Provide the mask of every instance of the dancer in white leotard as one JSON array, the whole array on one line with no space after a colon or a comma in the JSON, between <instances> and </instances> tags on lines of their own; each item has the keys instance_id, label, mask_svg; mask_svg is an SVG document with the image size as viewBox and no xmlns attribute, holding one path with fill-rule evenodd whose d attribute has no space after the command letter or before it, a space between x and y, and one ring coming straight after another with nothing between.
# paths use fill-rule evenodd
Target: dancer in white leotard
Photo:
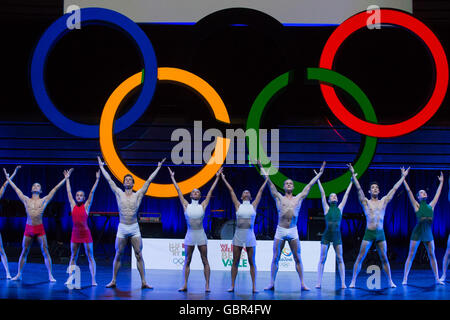
<instances>
[{"instance_id":1,"label":"dancer in white leotard","mask_svg":"<svg viewBox=\"0 0 450 320\"><path fill-rule=\"evenodd\" d=\"M255 284L256 274L255 257L256 239L255 234L253 229L256 215L256 209L260 201L264 188L268 181L268 174L263 184L259 190L253 203L249 203L252 200L250 191L244 190L241 197L242 201L242 205L239 201L231 186L225 178L223 172L221 175L222 179L230 192L231 197L236 210L236 218L237 226L234 237L232 242L233 246L233 263L231 269L231 287L228 291L234 293L235 281L238 271L238 267L243 247L246 247L252 282L252 289L253 293L257 292Z\"/></svg>"},{"instance_id":2,"label":"dancer in white leotard","mask_svg":"<svg viewBox=\"0 0 450 320\"><path fill-rule=\"evenodd\" d=\"M186 255L184 265L184 285L177 291L187 291L187 283L190 271L190 265L193 252L196 245L199 250L204 268L204 273L206 282L205 291L209 292L210 267L207 258L207 238L203 226L203 220L206 208L209 203L212 193L218 181L219 175L223 169L220 169L216 174L216 178L203 202L199 203L201 196L200 190L196 189L192 190L190 194L191 202L190 204L184 197L174 177L174 172L169 168L168 168L172 181L178 193L179 198L183 207L187 225L187 231L184 242Z\"/></svg>"}]
</instances>

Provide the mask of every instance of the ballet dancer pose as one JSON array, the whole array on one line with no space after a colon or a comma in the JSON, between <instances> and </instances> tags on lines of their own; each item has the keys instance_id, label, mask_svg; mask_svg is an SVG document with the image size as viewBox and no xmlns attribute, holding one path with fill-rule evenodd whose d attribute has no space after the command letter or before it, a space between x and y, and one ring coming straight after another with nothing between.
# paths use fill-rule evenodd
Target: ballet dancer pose
<instances>
[{"instance_id":1,"label":"ballet dancer pose","mask_svg":"<svg viewBox=\"0 0 450 320\"><path fill-rule=\"evenodd\" d=\"M222 171L221 175L222 179L229 191L236 210L236 225L237 227L232 241L233 247L233 263L231 269L231 286L228 292L234 292L235 281L238 271L238 267L243 247L245 246L247 253L252 283L252 292L257 293L255 284L256 274L255 258L256 248L256 239L254 231L254 225L256 214L256 209L260 201L264 189L268 181L269 177L264 171L263 173L266 177L264 182L260 188L253 202L249 203L252 199L250 191L246 190L243 191L241 197L242 203L240 203L230 184L228 183Z\"/></svg>"},{"instance_id":2,"label":"ballet dancer pose","mask_svg":"<svg viewBox=\"0 0 450 320\"><path fill-rule=\"evenodd\" d=\"M124 175L123 182L124 192L119 188L106 170L100 157L97 157L100 169L116 198L119 214L119 222L115 244L115 255L113 265L113 276L111 282L106 285L107 289L116 287L117 274L121 264L121 259L129 238L131 240L131 244L135 253L137 266L141 279L141 289L154 289L146 283L145 275L145 267L142 255L142 251L143 245L137 217L139 207L143 198L149 187L151 182L155 177L160 169L165 159L158 163L157 167L138 191L133 192L134 180L131 174Z\"/></svg>"},{"instance_id":3,"label":"ballet dancer pose","mask_svg":"<svg viewBox=\"0 0 450 320\"><path fill-rule=\"evenodd\" d=\"M343 252L340 226L342 218L342 213L347 201L353 182L351 181L344 195L340 204L338 206L338 198L336 193L330 193L328 200L328 204L324 189L319 179L317 182L320 190L323 208L325 214L326 228L322 236L321 243L321 252L318 267L318 279L316 288L321 288L324 266L327 256L330 243L332 243L335 251L341 280L341 288L346 289L345 280L345 267L343 259ZM314 170L316 174L318 173Z\"/></svg>"},{"instance_id":4,"label":"ballet dancer pose","mask_svg":"<svg viewBox=\"0 0 450 320\"><path fill-rule=\"evenodd\" d=\"M2 263L5 269L6 275L7 280L11 279L11 276L9 270L8 264L8 260L4 249L1 234L0 232L0 255ZM0 200L3 196L6 188L9 182L6 180L0 189ZM17 172L21 167L22 166L17 166L15 169L13 174L11 175L10 180L12 180Z\"/></svg>"},{"instance_id":5,"label":"ballet dancer pose","mask_svg":"<svg viewBox=\"0 0 450 320\"><path fill-rule=\"evenodd\" d=\"M274 290L274 284L277 273L280 256L287 240L288 242L295 262L296 270L299 276L302 290L310 290L304 283L303 268L301 257L301 251L297 225L298 217L302 202L307 196L311 188L323 173L326 162L324 160L319 172L304 188L298 195L293 196L294 185L293 180L287 179L284 183L284 189L285 195L280 194L275 186L269 178L270 191L276 203L278 214L278 224L274 238L273 251L273 257L271 265L271 283L263 290ZM262 165L259 161L258 163L262 170Z\"/></svg>"},{"instance_id":6,"label":"ballet dancer pose","mask_svg":"<svg viewBox=\"0 0 450 320\"><path fill-rule=\"evenodd\" d=\"M213 191L217 184L222 168L216 173L216 177L204 201L199 203L201 196L200 190L196 189L192 190L190 194L191 202L190 204L184 197L174 177L175 173L168 167L171 179L178 194L179 199L183 207L187 225L187 232L184 241L185 250L184 273L184 286L177 290L182 292L187 291L187 284L190 271L190 265L195 246L197 246L204 267L205 287L205 292L210 292L209 282L210 280L210 268L207 256L207 237L203 227L203 219L205 215L205 210L209 203Z\"/></svg>"},{"instance_id":7,"label":"ballet dancer pose","mask_svg":"<svg viewBox=\"0 0 450 320\"><path fill-rule=\"evenodd\" d=\"M70 181L70 172L65 172L67 193L70 205L73 225L71 240L71 254L69 266L75 265L78 257L78 252L81 244L84 244L85 252L88 259L91 276L91 283L93 287L97 285L95 277L96 273L96 265L93 253L93 240L87 223L87 219L89 215L90 208L92 204L94 193L97 187L100 177L100 171L97 171L96 176L96 180L86 201L85 192L81 190L77 191L74 199L72 195ZM70 276L68 280L71 280ZM67 286L68 282L65 283Z\"/></svg>"},{"instance_id":8,"label":"ballet dancer pose","mask_svg":"<svg viewBox=\"0 0 450 320\"><path fill-rule=\"evenodd\" d=\"M446 279L446 275L449 262L450 250L450 234L449 234L447 242L447 246L445 254L443 260L443 265L442 270L443 268L443 273L440 279L441 282L444 282ZM450 178L449 180L449 188L448 199L450 203Z\"/></svg>"},{"instance_id":9,"label":"ballet dancer pose","mask_svg":"<svg viewBox=\"0 0 450 320\"><path fill-rule=\"evenodd\" d=\"M375 242L377 246L377 250L385 272L388 278L390 288L395 288L396 286L392 280L389 261L387 255L387 246L384 231L384 221L385 211L388 204L392 199L397 190L403 182L409 172L409 168L406 170L401 167L401 177L399 180L388 193L387 195L380 199L378 198L380 193L379 186L376 182L371 182L369 193L371 197L370 200L366 198L357 178L351 163L347 165L352 175L353 181L357 190L360 203L363 208L366 218L367 224L363 240L361 244L360 251L354 265L352 279L349 287L354 289L357 277L363 262L373 242Z\"/></svg>"},{"instance_id":10,"label":"ballet dancer pose","mask_svg":"<svg viewBox=\"0 0 450 320\"><path fill-rule=\"evenodd\" d=\"M32 196L31 198L24 195L21 191L12 181L5 169L3 169L7 179L12 188L13 188L21 201L24 204L27 216L26 226L22 244L22 251L19 259L17 275L10 280L21 280L22 276L22 271L25 264L34 238L36 237L39 243L44 259L45 264L47 268L50 282L56 282L52 274L52 261L49 253L47 240L42 220L43 212L59 188L64 184L66 177L51 190L47 196L40 198L42 191L41 185L38 183L34 183L31 190ZM69 169L69 174L74 169ZM67 171L64 171L65 176Z\"/></svg>"},{"instance_id":11,"label":"ballet dancer pose","mask_svg":"<svg viewBox=\"0 0 450 320\"><path fill-rule=\"evenodd\" d=\"M427 192L424 190L420 190L417 194L418 201L416 201L412 192L405 179L403 182L408 194L409 198L417 217L417 223L411 234L409 252L404 269L403 285L407 285L408 277L417 249L419 246L421 241L423 242L427 251L431 266L435 279L435 284L445 284L439 278L437 261L435 255L435 246L432 231L433 212L442 190L444 178L442 171L438 178L440 182L433 200L428 204L426 203L427 197Z\"/></svg>"}]
</instances>

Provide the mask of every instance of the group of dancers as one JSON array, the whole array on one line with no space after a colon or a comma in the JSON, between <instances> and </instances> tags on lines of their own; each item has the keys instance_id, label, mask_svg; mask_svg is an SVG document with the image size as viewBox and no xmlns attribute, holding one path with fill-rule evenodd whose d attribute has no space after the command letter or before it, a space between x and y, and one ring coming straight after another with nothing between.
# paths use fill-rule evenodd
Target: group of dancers
<instances>
[{"instance_id":1,"label":"group of dancers","mask_svg":"<svg viewBox=\"0 0 450 320\"><path fill-rule=\"evenodd\" d=\"M236 211L236 230L232 241L233 247L233 263L231 269L231 286L227 291L234 292L240 258L244 247L247 253L252 283L252 292L256 293L256 272L255 257L257 244L254 229L256 210L261 199L264 188L268 184L278 212L278 223L274 238L270 282L264 290L274 290L280 256L287 240L290 247L300 281L302 290L309 290L304 280L301 252L297 223L302 202L307 196L312 186L317 183L320 191L326 225L321 241L321 247L316 288L321 289L323 270L330 244L334 247L342 288L346 289L345 278L345 269L340 228L343 211L353 184L357 189L359 201L365 214L367 224L364 236L353 269L353 275L349 287L354 288L363 262L374 241L384 270L388 278L390 287L397 287L392 280L383 225L386 207L403 183L417 218L417 223L411 235L409 252L404 269L403 285L407 285L408 277L418 246L423 242L427 251L436 284L444 284L446 276L450 251L450 234L448 239L446 252L442 262L443 275L439 276L432 230L433 212L443 187L444 177L442 171L439 177L439 185L432 201L427 203L428 196L425 190L418 191L415 197L406 181L409 169L401 168L401 178L386 195L379 200L380 188L377 182L371 182L367 199L351 164L347 165L351 175L351 180L340 203L336 193L330 193L328 199L320 180L326 164L324 161L318 172L314 170L315 177L294 197L294 182L288 178L284 183L284 195L279 192L260 162L257 163L265 179L254 200L249 190L244 190L239 200L233 188L227 180L222 167L217 173L213 183L202 203L200 190L195 189L190 192L190 203L183 195L175 179L175 173L168 167L169 173L182 205L187 224L187 232L184 240L185 258L183 270L184 282L179 291L187 291L191 259L196 246L198 248L204 268L205 291L210 292L210 268L207 256L207 237L203 227L203 221L207 205L220 178L229 191ZM11 279L7 260L0 233L0 255L8 279L21 281L23 268L34 238L39 242L50 281L56 281L52 274L52 262L42 221L43 212L57 191L65 182L73 223L71 242L71 255L69 265L76 265L79 249L83 243L88 260L92 284L96 286L96 265L93 252L93 241L87 222L88 215L101 174L104 176L116 198L119 212L119 222L115 243L112 279L105 287L112 288L117 286L117 277L125 247L130 239L134 251L142 289L153 289L146 281L144 261L142 255L142 240L138 222L138 209L146 192L165 160L161 161L139 190L133 192L134 180L130 173L123 178L123 189L118 187L104 167L104 162L98 157L99 170L96 174L96 180L87 198L85 192L81 190L77 191L74 199L71 189L70 179L73 169L63 171L64 178L45 196L41 198L42 188L39 183L33 183L31 190L31 198L27 196L14 184L13 179L20 167L16 167L11 176L4 168L6 180L0 190L0 199L9 183L25 206L27 217L17 275Z\"/></svg>"}]
</instances>

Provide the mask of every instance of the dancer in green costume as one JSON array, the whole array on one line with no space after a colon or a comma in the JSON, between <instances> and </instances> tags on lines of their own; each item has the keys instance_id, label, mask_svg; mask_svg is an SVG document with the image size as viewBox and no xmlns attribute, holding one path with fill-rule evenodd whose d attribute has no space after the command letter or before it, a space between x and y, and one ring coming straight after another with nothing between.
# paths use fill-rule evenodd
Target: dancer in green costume
<instances>
[{"instance_id":1,"label":"dancer in green costume","mask_svg":"<svg viewBox=\"0 0 450 320\"><path fill-rule=\"evenodd\" d=\"M338 206L338 198L336 193L330 193L327 203L326 195L320 180L317 180L321 195L322 203L325 216L326 228L322 236L321 243L321 253L318 268L318 279L316 288L321 288L324 266L327 256L330 243L332 243L336 254L336 262L337 260L341 281L341 288L346 289L345 280L345 267L343 259L342 239L341 238L340 224L342 219L342 213L348 198L348 196L352 186L352 180L350 183L344 195L340 204Z\"/></svg>"},{"instance_id":2,"label":"dancer in green costume","mask_svg":"<svg viewBox=\"0 0 450 320\"><path fill-rule=\"evenodd\" d=\"M428 205L426 202L427 198L427 194L425 190L420 190L417 194L417 202L406 181L402 181L407 191L408 195L417 217L417 223L411 235L409 253L404 268L404 276L402 284L407 285L408 276L417 250L421 242L423 242L428 253L430 264L434 274L436 284L445 284L439 279L438 268L435 253L435 246L432 231L433 212L442 190L444 178L442 171L438 178L440 182L434 198Z\"/></svg>"}]
</instances>

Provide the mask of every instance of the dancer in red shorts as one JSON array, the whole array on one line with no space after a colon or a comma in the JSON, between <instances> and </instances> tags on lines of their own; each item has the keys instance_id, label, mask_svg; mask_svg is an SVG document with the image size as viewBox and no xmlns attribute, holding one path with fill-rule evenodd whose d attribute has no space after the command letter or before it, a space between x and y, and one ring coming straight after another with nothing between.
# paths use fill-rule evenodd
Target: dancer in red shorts
<instances>
[{"instance_id":1,"label":"dancer in red shorts","mask_svg":"<svg viewBox=\"0 0 450 320\"><path fill-rule=\"evenodd\" d=\"M81 244L84 244L86 255L88 259L92 282L92 287L97 285L95 278L96 270L96 265L93 253L93 243L90 231L87 222L87 220L95 191L97 187L100 177L100 171L97 171L96 176L96 180L94 184L87 200L86 199L84 191L80 190L76 192L75 201L72 195L70 183L70 172L66 171L64 173L65 176L67 192L72 214L73 226L71 240L71 256L69 265L75 265L78 257L78 252ZM67 285L69 281L72 281L70 275L65 284Z\"/></svg>"},{"instance_id":2,"label":"dancer in red shorts","mask_svg":"<svg viewBox=\"0 0 450 320\"><path fill-rule=\"evenodd\" d=\"M26 226L22 244L22 251L19 259L17 275L10 280L21 280L22 271L32 244L34 237L36 237L40 245L42 253L44 257L44 261L47 268L50 282L56 282L52 274L52 263L48 248L47 240L44 228L42 222L42 216L46 207L51 200L58 189L62 186L66 179L65 178L55 187L51 190L47 196L40 198L42 191L41 185L35 182L32 186L32 197L30 198L24 195L18 187L12 182L8 173L3 169L6 176L7 180L25 206L27 217ZM70 169L69 173L74 169Z\"/></svg>"}]
</instances>

